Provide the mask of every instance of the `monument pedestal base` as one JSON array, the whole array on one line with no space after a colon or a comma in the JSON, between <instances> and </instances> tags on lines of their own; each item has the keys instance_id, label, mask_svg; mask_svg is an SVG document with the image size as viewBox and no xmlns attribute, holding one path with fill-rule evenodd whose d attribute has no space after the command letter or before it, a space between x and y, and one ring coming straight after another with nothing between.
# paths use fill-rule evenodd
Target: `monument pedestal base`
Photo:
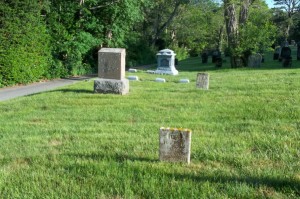
<instances>
[{"instance_id":1,"label":"monument pedestal base","mask_svg":"<svg viewBox=\"0 0 300 199\"><path fill-rule=\"evenodd\" d=\"M99 93L108 94L108 93L115 94L119 94L124 95L128 93L129 91L129 83L128 79L117 80L113 79L107 79L97 78L99 79L94 80L94 91L95 93Z\"/></svg>"},{"instance_id":2,"label":"monument pedestal base","mask_svg":"<svg viewBox=\"0 0 300 199\"><path fill-rule=\"evenodd\" d=\"M174 75L178 75L178 71L176 69L174 70L165 70L157 69L156 71L155 69L155 74L161 74Z\"/></svg>"}]
</instances>

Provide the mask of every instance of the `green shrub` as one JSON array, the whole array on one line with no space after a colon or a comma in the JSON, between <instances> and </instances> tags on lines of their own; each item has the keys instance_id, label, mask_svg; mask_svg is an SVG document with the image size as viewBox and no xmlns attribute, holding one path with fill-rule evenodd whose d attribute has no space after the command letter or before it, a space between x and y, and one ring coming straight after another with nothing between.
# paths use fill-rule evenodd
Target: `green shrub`
<instances>
[{"instance_id":1,"label":"green shrub","mask_svg":"<svg viewBox=\"0 0 300 199\"><path fill-rule=\"evenodd\" d=\"M0 12L3 13L0 17L0 37L1 41L0 46L0 76L1 74L0 85L5 85L22 84L36 81L47 76L48 70L49 70L48 65L50 58L49 36L47 33L45 25L40 16L40 8L38 3L29 1L30 0L21 1L15 0L17 1L7 1L0 3Z\"/></svg>"},{"instance_id":2,"label":"green shrub","mask_svg":"<svg viewBox=\"0 0 300 199\"><path fill-rule=\"evenodd\" d=\"M156 56L157 50L153 47L149 47L148 43L146 41L140 40L129 40L126 49L127 50L126 55L126 67L132 67L140 65L143 65L152 64L156 62Z\"/></svg>"},{"instance_id":3,"label":"green shrub","mask_svg":"<svg viewBox=\"0 0 300 199\"><path fill-rule=\"evenodd\" d=\"M176 55L176 57L179 61L182 60L187 59L189 56L188 48L187 50L185 47L179 47L178 45L174 45L169 48L174 51Z\"/></svg>"}]
</instances>

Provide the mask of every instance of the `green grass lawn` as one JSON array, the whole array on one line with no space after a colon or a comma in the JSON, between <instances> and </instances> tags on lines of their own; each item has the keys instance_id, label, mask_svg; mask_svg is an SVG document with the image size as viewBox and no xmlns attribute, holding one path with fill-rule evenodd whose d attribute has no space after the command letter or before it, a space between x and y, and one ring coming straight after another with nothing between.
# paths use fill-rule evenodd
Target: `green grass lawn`
<instances>
[{"instance_id":1,"label":"green grass lawn","mask_svg":"<svg viewBox=\"0 0 300 199\"><path fill-rule=\"evenodd\" d=\"M0 198L70 198L74 199L79 198L300 198L300 61L293 60L293 66L290 70L282 68L280 63L271 59L273 55L268 55L261 68L230 69L228 60L221 69L215 69L212 64L201 64L200 58L193 58L179 62L179 76L164 76L149 74L141 70L136 74L142 80L138 82L130 82L130 93L126 96L93 93L93 81L83 82L52 91L19 98L0 103ZM192 129L191 164L158 162L159 127L179 127ZM210 73L210 87L208 91L196 89L196 73L204 71ZM188 84L177 83L180 78L189 78L192 82ZM157 77L166 78L167 83L159 83L152 81Z\"/></svg>"}]
</instances>

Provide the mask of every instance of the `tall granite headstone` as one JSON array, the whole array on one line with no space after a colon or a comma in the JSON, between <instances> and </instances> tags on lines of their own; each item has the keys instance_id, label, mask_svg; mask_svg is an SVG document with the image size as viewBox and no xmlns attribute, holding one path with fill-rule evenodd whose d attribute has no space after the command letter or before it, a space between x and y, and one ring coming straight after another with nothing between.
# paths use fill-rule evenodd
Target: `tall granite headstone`
<instances>
[{"instance_id":1,"label":"tall granite headstone","mask_svg":"<svg viewBox=\"0 0 300 199\"><path fill-rule=\"evenodd\" d=\"M125 64L126 50L119 48L103 48L98 51L98 77L94 82L94 93L104 93L121 94L123 95L129 93L129 81L125 77Z\"/></svg>"}]
</instances>

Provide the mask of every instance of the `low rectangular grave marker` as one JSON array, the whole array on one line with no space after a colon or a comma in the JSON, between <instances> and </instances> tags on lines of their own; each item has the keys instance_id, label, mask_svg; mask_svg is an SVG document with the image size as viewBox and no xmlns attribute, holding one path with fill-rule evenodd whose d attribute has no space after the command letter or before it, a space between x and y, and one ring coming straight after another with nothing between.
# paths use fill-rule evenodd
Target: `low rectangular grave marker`
<instances>
[{"instance_id":1,"label":"low rectangular grave marker","mask_svg":"<svg viewBox=\"0 0 300 199\"><path fill-rule=\"evenodd\" d=\"M175 162L185 162L189 164L190 163L191 145L191 134L192 134L191 130L187 129L167 128L162 127L160 128L159 145L159 157L160 161Z\"/></svg>"}]
</instances>

